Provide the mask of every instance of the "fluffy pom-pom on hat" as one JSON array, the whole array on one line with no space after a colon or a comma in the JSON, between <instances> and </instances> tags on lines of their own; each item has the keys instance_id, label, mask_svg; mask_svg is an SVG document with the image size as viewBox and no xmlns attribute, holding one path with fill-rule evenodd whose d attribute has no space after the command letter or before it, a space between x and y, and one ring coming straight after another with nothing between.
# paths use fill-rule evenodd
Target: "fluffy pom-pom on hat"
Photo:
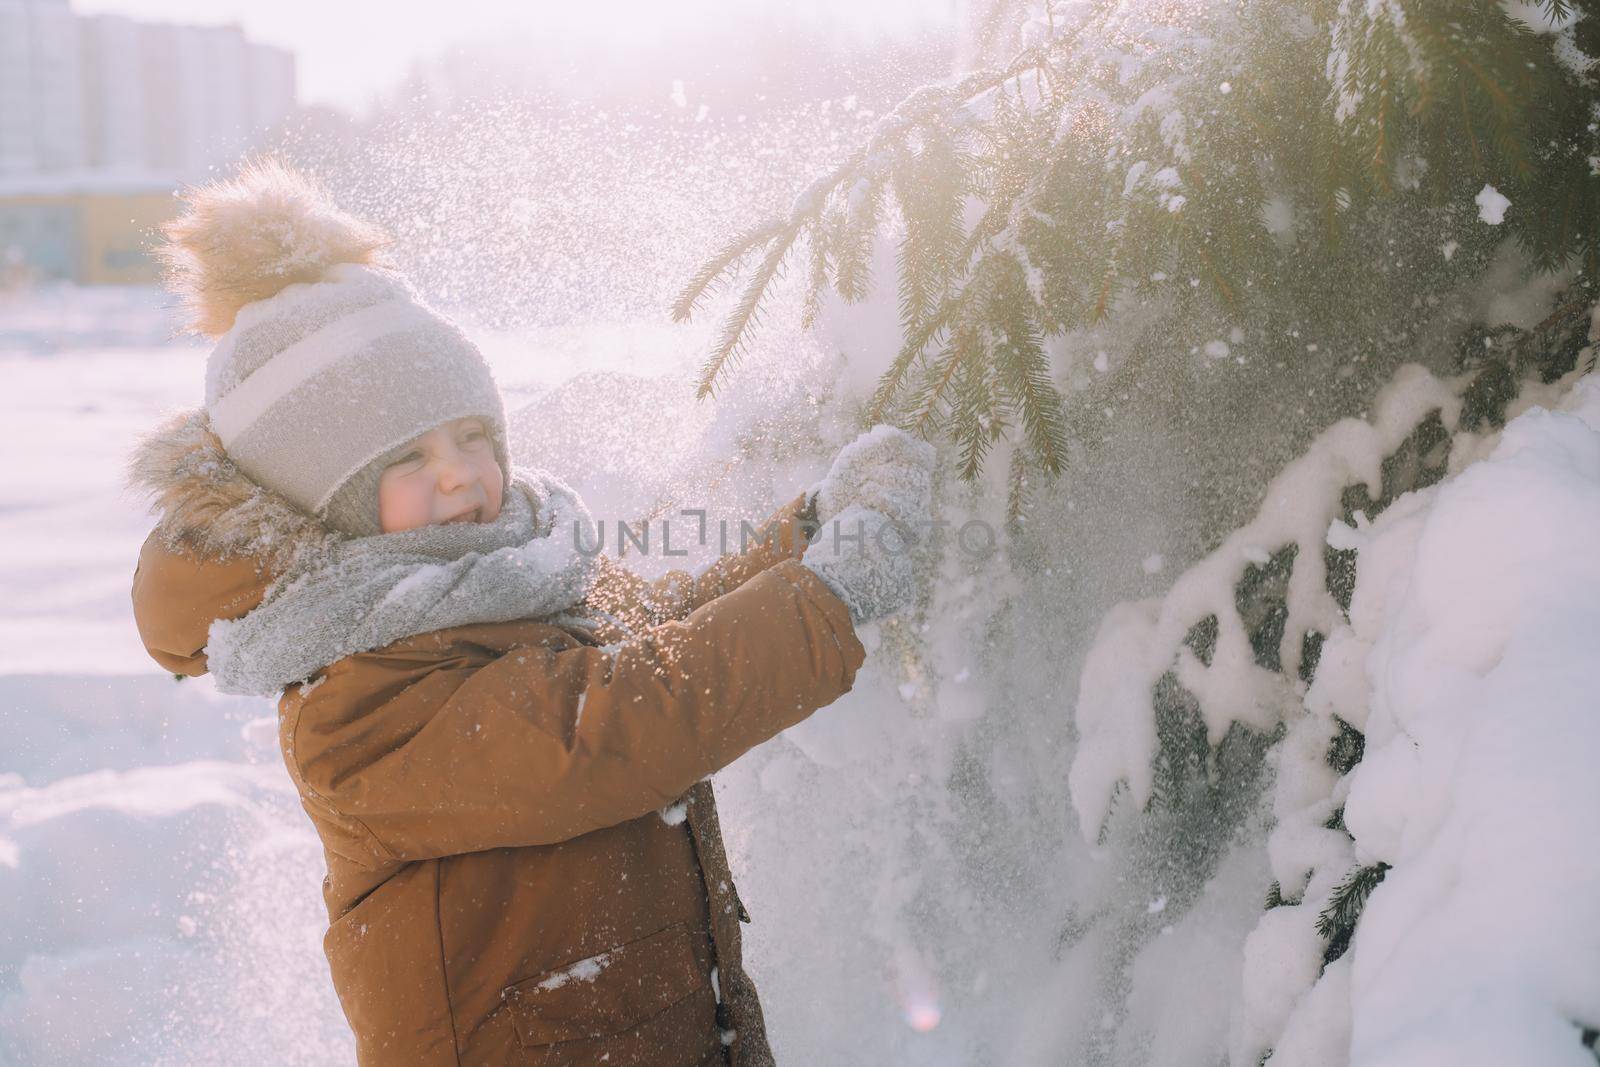
<instances>
[{"instance_id":1,"label":"fluffy pom-pom on hat","mask_svg":"<svg viewBox=\"0 0 1600 1067\"><path fill-rule=\"evenodd\" d=\"M317 281L328 267L340 263L380 265L380 251L390 243L389 238L373 226L338 209L312 179L269 157L246 161L235 177L186 190L180 197L186 211L161 227L167 242L156 250L164 268L166 288L179 297L188 313L188 331L216 338L229 331L243 305L270 297L292 283Z\"/></svg>"}]
</instances>

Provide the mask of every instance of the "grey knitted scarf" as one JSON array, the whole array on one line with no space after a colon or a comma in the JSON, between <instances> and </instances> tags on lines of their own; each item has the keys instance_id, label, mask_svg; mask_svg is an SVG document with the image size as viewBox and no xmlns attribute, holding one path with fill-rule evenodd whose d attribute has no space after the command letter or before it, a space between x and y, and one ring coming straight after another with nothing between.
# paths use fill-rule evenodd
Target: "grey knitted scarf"
<instances>
[{"instance_id":1,"label":"grey knitted scarf","mask_svg":"<svg viewBox=\"0 0 1600 1067\"><path fill-rule=\"evenodd\" d=\"M540 469L514 468L501 512L493 522L438 525L365 537L337 539L273 583L260 605L236 620L215 619L208 633L208 668L223 693L274 696L345 656L382 647L405 637L463 624L543 618L591 631L595 617L573 608L587 595L599 568L599 541L593 518L577 494L557 477Z\"/></svg>"}]
</instances>

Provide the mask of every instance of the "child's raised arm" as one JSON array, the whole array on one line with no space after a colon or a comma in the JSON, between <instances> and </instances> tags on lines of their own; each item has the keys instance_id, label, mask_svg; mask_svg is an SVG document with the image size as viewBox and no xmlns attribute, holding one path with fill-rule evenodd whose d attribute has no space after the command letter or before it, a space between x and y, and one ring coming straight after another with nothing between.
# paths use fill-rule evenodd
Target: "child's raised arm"
<instances>
[{"instance_id":1,"label":"child's raised arm","mask_svg":"<svg viewBox=\"0 0 1600 1067\"><path fill-rule=\"evenodd\" d=\"M670 804L700 779L848 691L865 656L844 603L799 560L782 560L691 612L607 649L578 645L565 636L507 650L482 648L459 636L460 657L440 661L438 643L446 634L425 634L338 662L311 685L285 691L282 721L286 762L308 800L349 830L349 859L374 865L503 847L549 844L629 820Z\"/></svg>"}]
</instances>

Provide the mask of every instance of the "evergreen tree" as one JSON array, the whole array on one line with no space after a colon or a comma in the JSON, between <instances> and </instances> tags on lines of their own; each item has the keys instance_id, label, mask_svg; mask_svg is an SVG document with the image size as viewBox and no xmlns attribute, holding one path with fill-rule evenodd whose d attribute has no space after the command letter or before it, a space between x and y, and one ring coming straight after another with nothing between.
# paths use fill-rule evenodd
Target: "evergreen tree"
<instances>
[{"instance_id":1,"label":"evergreen tree","mask_svg":"<svg viewBox=\"0 0 1600 1067\"><path fill-rule=\"evenodd\" d=\"M1232 7L1093 1L1040 9L1023 35L1027 47L1003 68L966 73L912 94L847 159L806 188L787 211L727 241L687 283L672 311L687 320L719 286L733 285L735 298L701 370L699 393L708 396L749 351L762 308L792 260L800 263L809 322L828 292L855 303L891 282L872 277L873 242L893 227L900 344L864 415L953 441L964 476L975 479L996 442L1010 442L1012 514L1093 435L1102 400L1060 389L1111 346L1119 388L1183 389L1170 355L1251 346L1278 359L1255 374L1307 381L1299 359L1330 375L1364 361L1379 380L1439 332L1418 310L1479 285L1511 237L1526 270L1560 272L1567 278L1553 313L1531 330L1480 321L1461 334L1455 369L1474 372L1456 429L1491 430L1525 378L1553 380L1575 364L1600 275L1600 93L1589 56L1600 56L1600 1L1519 4L1533 27L1494 2L1270 0ZM1136 811L1124 787L1100 833L1161 896L1162 916L1183 915L1257 806L1265 754L1284 734L1246 726L1243 711L1216 744L1175 669L1149 695L1158 746L1147 807ZM1257 667L1303 684L1315 678L1323 634L1286 629L1288 589L1297 567L1321 567L1337 605L1349 611L1355 553L1308 545L1261 545L1267 557L1238 575L1234 603ZM1346 953L1383 867L1336 864L1312 887L1271 885L1266 906L1302 905L1291 918L1320 937L1324 967ZM1338 500L1347 525L1442 477L1450 436L1436 415L1424 420L1384 463L1381 487L1351 486ZM1061 923L1059 946L1072 947L1097 923L1115 926L1114 945L1138 947L1165 923L1138 908L1100 913L1076 900ZM1133 947L1099 961L1099 1004L1111 1019L1127 992ZM1341 777L1361 762L1364 738L1342 721L1332 726L1325 759ZM1208 668L1218 641L1215 616L1198 622L1183 643ZM1342 366L1312 355L1331 348L1353 354ZM1346 833L1342 810L1332 811L1325 829Z\"/></svg>"}]
</instances>

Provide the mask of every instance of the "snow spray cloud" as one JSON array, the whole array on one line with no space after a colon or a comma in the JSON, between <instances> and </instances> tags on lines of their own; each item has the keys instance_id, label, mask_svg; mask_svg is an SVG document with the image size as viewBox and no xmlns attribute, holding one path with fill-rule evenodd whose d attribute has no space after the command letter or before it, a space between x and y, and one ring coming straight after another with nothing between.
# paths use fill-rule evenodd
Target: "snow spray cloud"
<instances>
[{"instance_id":1,"label":"snow spray cloud","mask_svg":"<svg viewBox=\"0 0 1600 1067\"><path fill-rule=\"evenodd\" d=\"M296 129L279 148L280 154L324 177L343 205L392 234L395 261L428 298L464 321L493 330L581 326L599 322L659 320L706 250L719 244L738 219L768 210L809 174L845 152L872 120L870 110L795 106L748 123L742 115L631 112L614 113L579 105L491 97L440 115L393 114L364 131Z\"/></svg>"}]
</instances>

